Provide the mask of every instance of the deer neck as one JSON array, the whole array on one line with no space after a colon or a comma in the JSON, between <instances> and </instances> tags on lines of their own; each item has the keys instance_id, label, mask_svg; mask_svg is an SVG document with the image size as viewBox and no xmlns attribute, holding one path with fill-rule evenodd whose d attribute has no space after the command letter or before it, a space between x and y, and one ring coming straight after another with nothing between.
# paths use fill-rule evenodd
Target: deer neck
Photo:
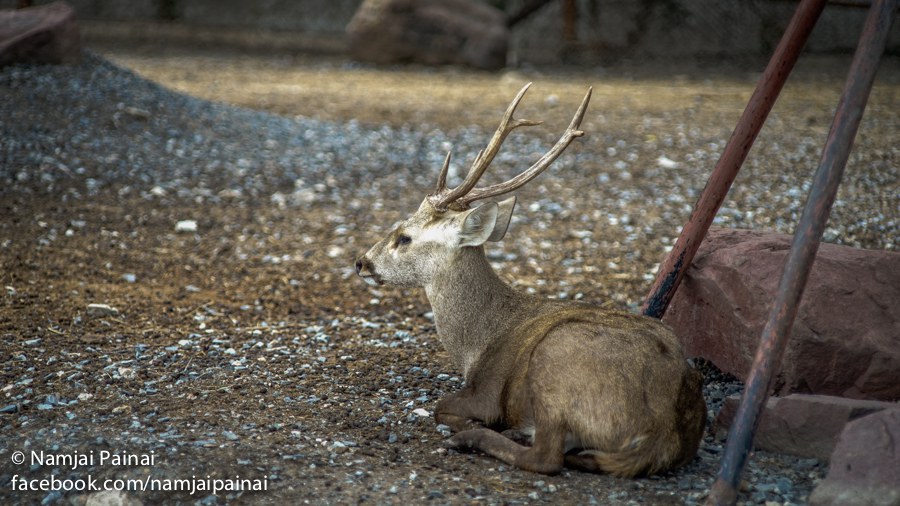
<instances>
[{"instance_id":1,"label":"deer neck","mask_svg":"<svg viewBox=\"0 0 900 506\"><path fill-rule=\"evenodd\" d=\"M468 247L460 250L447 267L437 274L430 284L425 286L426 294L432 306L439 337L455 364L462 369L463 373L467 378L471 367L492 343L505 338L511 333L512 327L522 314L527 313L532 305L530 297L518 292L501 280L493 270L486 258L482 247Z\"/></svg>"}]
</instances>

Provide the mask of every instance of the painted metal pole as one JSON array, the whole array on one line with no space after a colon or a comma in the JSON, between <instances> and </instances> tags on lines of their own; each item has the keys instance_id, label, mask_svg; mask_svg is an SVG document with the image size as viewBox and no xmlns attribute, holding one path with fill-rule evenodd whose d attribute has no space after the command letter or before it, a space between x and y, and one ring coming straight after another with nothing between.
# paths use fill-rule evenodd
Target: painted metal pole
<instances>
[{"instance_id":1,"label":"painted metal pole","mask_svg":"<svg viewBox=\"0 0 900 506\"><path fill-rule=\"evenodd\" d=\"M899 0L876 0L871 7L850 68L844 90L838 106L804 210L799 222L770 314L762 333L761 339L739 408L730 430L718 477L710 492L707 504L720 505L735 504L740 477L749 455L760 414L766 401L771 383L780 363L821 238L873 84L879 60L885 48Z\"/></svg>"},{"instance_id":2,"label":"painted metal pole","mask_svg":"<svg viewBox=\"0 0 900 506\"><path fill-rule=\"evenodd\" d=\"M687 268L691 263L713 220L800 54L825 5L826 0L803 0L798 7L754 91L688 220L671 251L659 269L649 294L642 307L643 314L657 318L662 318Z\"/></svg>"}]
</instances>

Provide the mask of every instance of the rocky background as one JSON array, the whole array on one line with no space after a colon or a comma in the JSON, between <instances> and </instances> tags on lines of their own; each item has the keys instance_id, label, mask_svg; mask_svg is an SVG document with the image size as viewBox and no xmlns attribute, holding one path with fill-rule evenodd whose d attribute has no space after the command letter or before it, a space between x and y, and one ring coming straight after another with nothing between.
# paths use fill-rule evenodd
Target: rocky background
<instances>
[{"instance_id":1,"label":"rocky background","mask_svg":"<svg viewBox=\"0 0 900 506\"><path fill-rule=\"evenodd\" d=\"M432 185L446 150L453 149L458 173L484 144L511 96L527 81L535 81L518 114L546 123L510 138L492 170L498 180L528 165L553 143L588 86L594 86L594 100L583 125L587 133L546 173L519 193L520 205L506 240L488 251L501 275L519 289L551 297L589 300L610 308L635 310L685 219L753 87L757 74L739 66L644 66L530 68L490 73L456 67L372 66L335 56L219 51L96 44L68 65L14 64L0 68L0 207L0 373L0 503L84 504L104 497L60 488L24 493L13 489L15 479L185 479L195 477L265 479L266 491L167 492L132 489L105 499L134 503L246 503L347 502L691 504L702 503L717 470L727 418L741 389L740 370L697 358L705 375L710 428L695 462L675 473L635 480L568 472L552 478L523 473L486 457L442 450L443 431L430 417L435 401L462 383L437 341L427 302L418 290L368 287L354 277L352 259L413 210ZM892 458L885 435L896 426L895 399L828 401L808 394L810 383L784 381L763 428L740 490L743 504L828 504L848 488L823 479L833 452ZM789 233L799 214L842 84L847 57L809 57L791 79L717 219L726 244L735 229ZM900 199L897 138L900 73L896 58L887 58L879 75L825 238L834 247L875 250L896 260ZM156 455L153 463L71 465L33 462L31 453ZM831 465L839 484L862 477L897 483L891 464L871 469ZM888 353L869 370L892 372ZM811 444L804 437L823 425L828 430ZM868 321L849 314L863 331ZM841 437L845 426L863 429Z\"/></svg>"}]
</instances>

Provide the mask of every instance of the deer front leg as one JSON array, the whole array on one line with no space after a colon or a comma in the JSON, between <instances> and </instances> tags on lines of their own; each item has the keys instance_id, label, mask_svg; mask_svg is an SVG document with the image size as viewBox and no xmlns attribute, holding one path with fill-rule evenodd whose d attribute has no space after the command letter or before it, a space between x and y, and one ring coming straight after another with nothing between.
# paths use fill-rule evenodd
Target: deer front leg
<instances>
[{"instance_id":1,"label":"deer front leg","mask_svg":"<svg viewBox=\"0 0 900 506\"><path fill-rule=\"evenodd\" d=\"M517 443L498 432L485 428L479 428L463 431L453 436L447 440L447 445L456 449L476 449L484 452L502 461L528 471L544 474L556 474L563 469L565 445L565 430L563 426L538 428L536 432L533 446L529 447Z\"/></svg>"},{"instance_id":2,"label":"deer front leg","mask_svg":"<svg viewBox=\"0 0 900 506\"><path fill-rule=\"evenodd\" d=\"M444 397L437 403L435 411L435 419L437 423L449 426L453 432L457 433L476 428L482 428L495 422L500 418L500 412L496 402L492 402L477 393L474 387L468 386L459 391Z\"/></svg>"}]
</instances>

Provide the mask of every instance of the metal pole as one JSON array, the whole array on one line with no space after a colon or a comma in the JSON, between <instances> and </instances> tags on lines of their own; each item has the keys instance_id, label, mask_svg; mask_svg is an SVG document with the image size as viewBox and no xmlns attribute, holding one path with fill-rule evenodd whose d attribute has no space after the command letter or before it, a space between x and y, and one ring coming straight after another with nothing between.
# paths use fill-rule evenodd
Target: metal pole
<instances>
[{"instance_id":1,"label":"metal pole","mask_svg":"<svg viewBox=\"0 0 900 506\"><path fill-rule=\"evenodd\" d=\"M798 7L761 78L690 216L673 248L659 269L649 294L642 307L643 314L657 318L662 318L687 268L691 263L713 220L800 54L825 5L826 0L803 0Z\"/></svg>"},{"instance_id":2,"label":"metal pole","mask_svg":"<svg viewBox=\"0 0 900 506\"><path fill-rule=\"evenodd\" d=\"M874 80L879 60L884 50L899 0L875 0L870 10L853 59L843 93L837 109L807 201L797 229L769 318L763 330L760 342L738 411L730 430L718 477L710 492L707 504L726 505L735 504L740 476L746 464L761 411L765 403L772 380L781 360L808 276L810 271Z\"/></svg>"}]
</instances>

